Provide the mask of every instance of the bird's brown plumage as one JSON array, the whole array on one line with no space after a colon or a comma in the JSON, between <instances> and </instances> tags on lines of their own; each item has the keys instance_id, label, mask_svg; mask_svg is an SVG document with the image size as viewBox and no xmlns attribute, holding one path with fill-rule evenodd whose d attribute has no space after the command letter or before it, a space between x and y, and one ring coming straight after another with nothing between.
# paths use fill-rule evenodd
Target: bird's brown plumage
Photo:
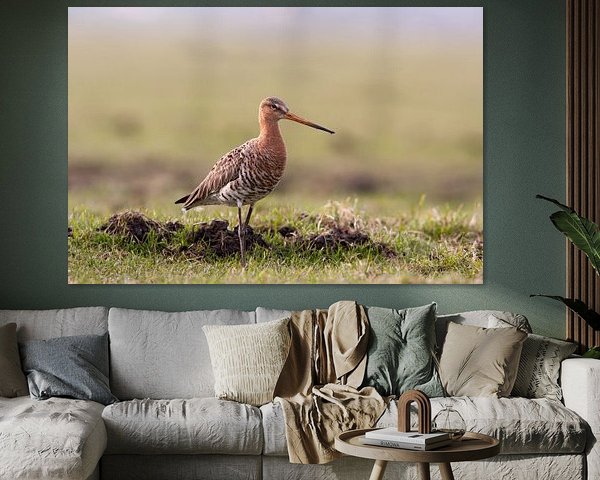
<instances>
[{"instance_id":1,"label":"bird's brown plumage","mask_svg":"<svg viewBox=\"0 0 600 480\"><path fill-rule=\"evenodd\" d=\"M237 206L237 200L229 203L226 198L220 198L220 193L231 183L230 190L240 183L242 171L248 169L247 165L254 155L255 148L254 145L256 139L252 139L237 147L220 158L199 185L189 194L180 199L175 203L184 203L183 208L186 210L202 205L211 205L224 204L233 206ZM248 202L242 202L243 205Z\"/></svg>"},{"instance_id":2,"label":"bird's brown plumage","mask_svg":"<svg viewBox=\"0 0 600 480\"><path fill-rule=\"evenodd\" d=\"M219 159L199 185L189 194L176 201L176 203L183 203L183 209L188 210L197 206L222 204L232 206L252 205L270 193L279 182L284 172L286 161L286 151L284 142L279 129L278 120L286 118L333 133L329 130L291 114L286 104L276 97L270 97L263 100L259 107L259 116L260 132L259 136L248 141L229 152Z\"/></svg>"},{"instance_id":3,"label":"bird's brown plumage","mask_svg":"<svg viewBox=\"0 0 600 480\"><path fill-rule=\"evenodd\" d=\"M334 132L291 113L283 101L275 97L270 97L263 100L259 107L259 118L260 132L259 136L248 141L221 157L198 186L189 194L179 199L174 203L183 203L183 211L202 205L215 205L219 204L238 207L239 231L241 262L245 266L244 252L245 248L244 233L245 227L248 223L255 203L273 191L283 175L286 162L286 148L277 122L282 119L287 119L332 133ZM242 221L242 205L250 205L246 221Z\"/></svg>"}]
</instances>

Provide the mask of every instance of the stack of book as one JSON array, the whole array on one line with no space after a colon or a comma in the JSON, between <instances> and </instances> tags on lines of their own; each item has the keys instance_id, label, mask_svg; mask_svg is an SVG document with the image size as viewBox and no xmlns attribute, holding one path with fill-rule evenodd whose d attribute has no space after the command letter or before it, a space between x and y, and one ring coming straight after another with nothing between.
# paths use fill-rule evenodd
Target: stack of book
<instances>
[{"instance_id":1,"label":"stack of book","mask_svg":"<svg viewBox=\"0 0 600 480\"><path fill-rule=\"evenodd\" d=\"M396 427L390 427L367 432L364 436L363 444L370 445L423 451L435 449L449 444L451 441L449 434L440 432L435 433L423 434L416 432L399 432Z\"/></svg>"}]
</instances>

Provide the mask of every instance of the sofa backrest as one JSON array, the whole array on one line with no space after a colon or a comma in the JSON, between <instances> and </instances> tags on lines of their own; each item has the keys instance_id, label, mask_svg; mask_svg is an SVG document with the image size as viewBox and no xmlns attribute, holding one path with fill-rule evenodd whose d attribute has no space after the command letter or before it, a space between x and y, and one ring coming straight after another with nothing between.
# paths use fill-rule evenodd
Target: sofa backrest
<instances>
[{"instance_id":1,"label":"sofa backrest","mask_svg":"<svg viewBox=\"0 0 600 480\"><path fill-rule=\"evenodd\" d=\"M255 313L232 310L173 312L150 311L110 308L108 326L110 341L111 367L111 390L121 401L136 398L171 399L214 396L214 381L208 348L202 326L218 324L227 325L256 323Z\"/></svg>"},{"instance_id":2,"label":"sofa backrest","mask_svg":"<svg viewBox=\"0 0 600 480\"><path fill-rule=\"evenodd\" d=\"M444 315L438 315L436 322L436 342L438 349L441 349L445 339L449 322L487 328L489 317L493 315L522 330L531 333L532 329L526 317L522 315L509 312L490 310L478 310ZM256 310L256 319L258 323L270 321L289 316L292 312L285 310L281 310L258 307Z\"/></svg>"},{"instance_id":3,"label":"sofa backrest","mask_svg":"<svg viewBox=\"0 0 600 480\"><path fill-rule=\"evenodd\" d=\"M256 311L256 322L259 323L267 322L284 318L289 317L293 311L285 310L273 309L261 307L257 307L255 313Z\"/></svg>"},{"instance_id":4,"label":"sofa backrest","mask_svg":"<svg viewBox=\"0 0 600 480\"><path fill-rule=\"evenodd\" d=\"M44 340L57 337L94 334L101 335L107 332L108 326L108 308L102 307L80 307L76 308L49 310L0 310L0 326L10 323L16 323L19 342L30 340Z\"/></svg>"}]
</instances>

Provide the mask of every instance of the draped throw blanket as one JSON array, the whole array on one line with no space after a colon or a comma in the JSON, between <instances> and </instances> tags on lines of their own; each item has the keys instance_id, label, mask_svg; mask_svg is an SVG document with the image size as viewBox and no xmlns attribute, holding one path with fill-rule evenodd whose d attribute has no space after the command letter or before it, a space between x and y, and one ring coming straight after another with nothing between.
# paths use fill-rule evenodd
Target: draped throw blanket
<instances>
[{"instance_id":1,"label":"draped throw blanket","mask_svg":"<svg viewBox=\"0 0 600 480\"><path fill-rule=\"evenodd\" d=\"M308 310L293 313L290 323L291 333L291 348L275 389L275 401L282 405L285 420L287 445L290 462L319 464L329 462L341 456L333 447L335 436L346 430L373 427L385 410L387 402L373 387L367 387L357 390L364 378L367 359L369 324L367 315L363 306L351 301L333 303L328 310Z\"/></svg>"}]
</instances>

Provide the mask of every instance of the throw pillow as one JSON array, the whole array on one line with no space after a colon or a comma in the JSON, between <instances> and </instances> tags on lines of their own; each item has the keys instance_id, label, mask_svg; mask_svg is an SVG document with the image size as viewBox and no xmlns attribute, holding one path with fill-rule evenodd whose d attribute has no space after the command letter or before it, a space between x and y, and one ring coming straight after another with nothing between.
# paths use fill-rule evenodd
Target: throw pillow
<instances>
[{"instance_id":1,"label":"throw pillow","mask_svg":"<svg viewBox=\"0 0 600 480\"><path fill-rule=\"evenodd\" d=\"M0 328L0 397L15 397L28 395L27 382L22 370L18 347L16 331L16 323L8 323Z\"/></svg>"},{"instance_id":2,"label":"throw pillow","mask_svg":"<svg viewBox=\"0 0 600 480\"><path fill-rule=\"evenodd\" d=\"M523 343L527 334L514 327L499 329L490 329L456 324L451 322L448 326L448 330L440 361L440 375L444 388L449 396L496 396L501 397L510 395L516 378L518 365Z\"/></svg>"},{"instance_id":3,"label":"throw pillow","mask_svg":"<svg viewBox=\"0 0 600 480\"><path fill-rule=\"evenodd\" d=\"M273 400L273 392L289 351L291 339L288 327L289 318L259 324L231 325L205 325L203 329L207 339L212 367L215 380L215 397L260 406Z\"/></svg>"},{"instance_id":4,"label":"throw pillow","mask_svg":"<svg viewBox=\"0 0 600 480\"><path fill-rule=\"evenodd\" d=\"M47 340L31 340L21 344L21 354L23 366L27 376L31 397L42 400L52 397L64 397L94 401L106 405L113 403L117 400L111 393L109 385L109 367L108 334L59 337Z\"/></svg>"},{"instance_id":5,"label":"throw pillow","mask_svg":"<svg viewBox=\"0 0 600 480\"><path fill-rule=\"evenodd\" d=\"M562 400L562 392L559 381L560 368L562 361L574 353L577 347L572 343L529 333L523 344L516 380L513 388L512 395L528 398L547 398L557 400ZM506 322L490 314L488 328L508 328Z\"/></svg>"},{"instance_id":6,"label":"throw pillow","mask_svg":"<svg viewBox=\"0 0 600 480\"><path fill-rule=\"evenodd\" d=\"M418 389L431 397L443 396L443 390L434 367L433 353L435 349L435 337L436 303L428 305L400 310L374 307L367 308L370 326L368 357L365 375L362 386L373 386L382 396L399 395L410 389Z\"/></svg>"},{"instance_id":7,"label":"throw pillow","mask_svg":"<svg viewBox=\"0 0 600 480\"><path fill-rule=\"evenodd\" d=\"M460 324L487 328L490 315L494 315L520 330L531 333L532 329L526 317L517 313L494 310L475 310L444 315L438 315L436 322L436 341L438 349L438 358L441 354L441 350L445 339L448 324L452 322Z\"/></svg>"}]
</instances>

